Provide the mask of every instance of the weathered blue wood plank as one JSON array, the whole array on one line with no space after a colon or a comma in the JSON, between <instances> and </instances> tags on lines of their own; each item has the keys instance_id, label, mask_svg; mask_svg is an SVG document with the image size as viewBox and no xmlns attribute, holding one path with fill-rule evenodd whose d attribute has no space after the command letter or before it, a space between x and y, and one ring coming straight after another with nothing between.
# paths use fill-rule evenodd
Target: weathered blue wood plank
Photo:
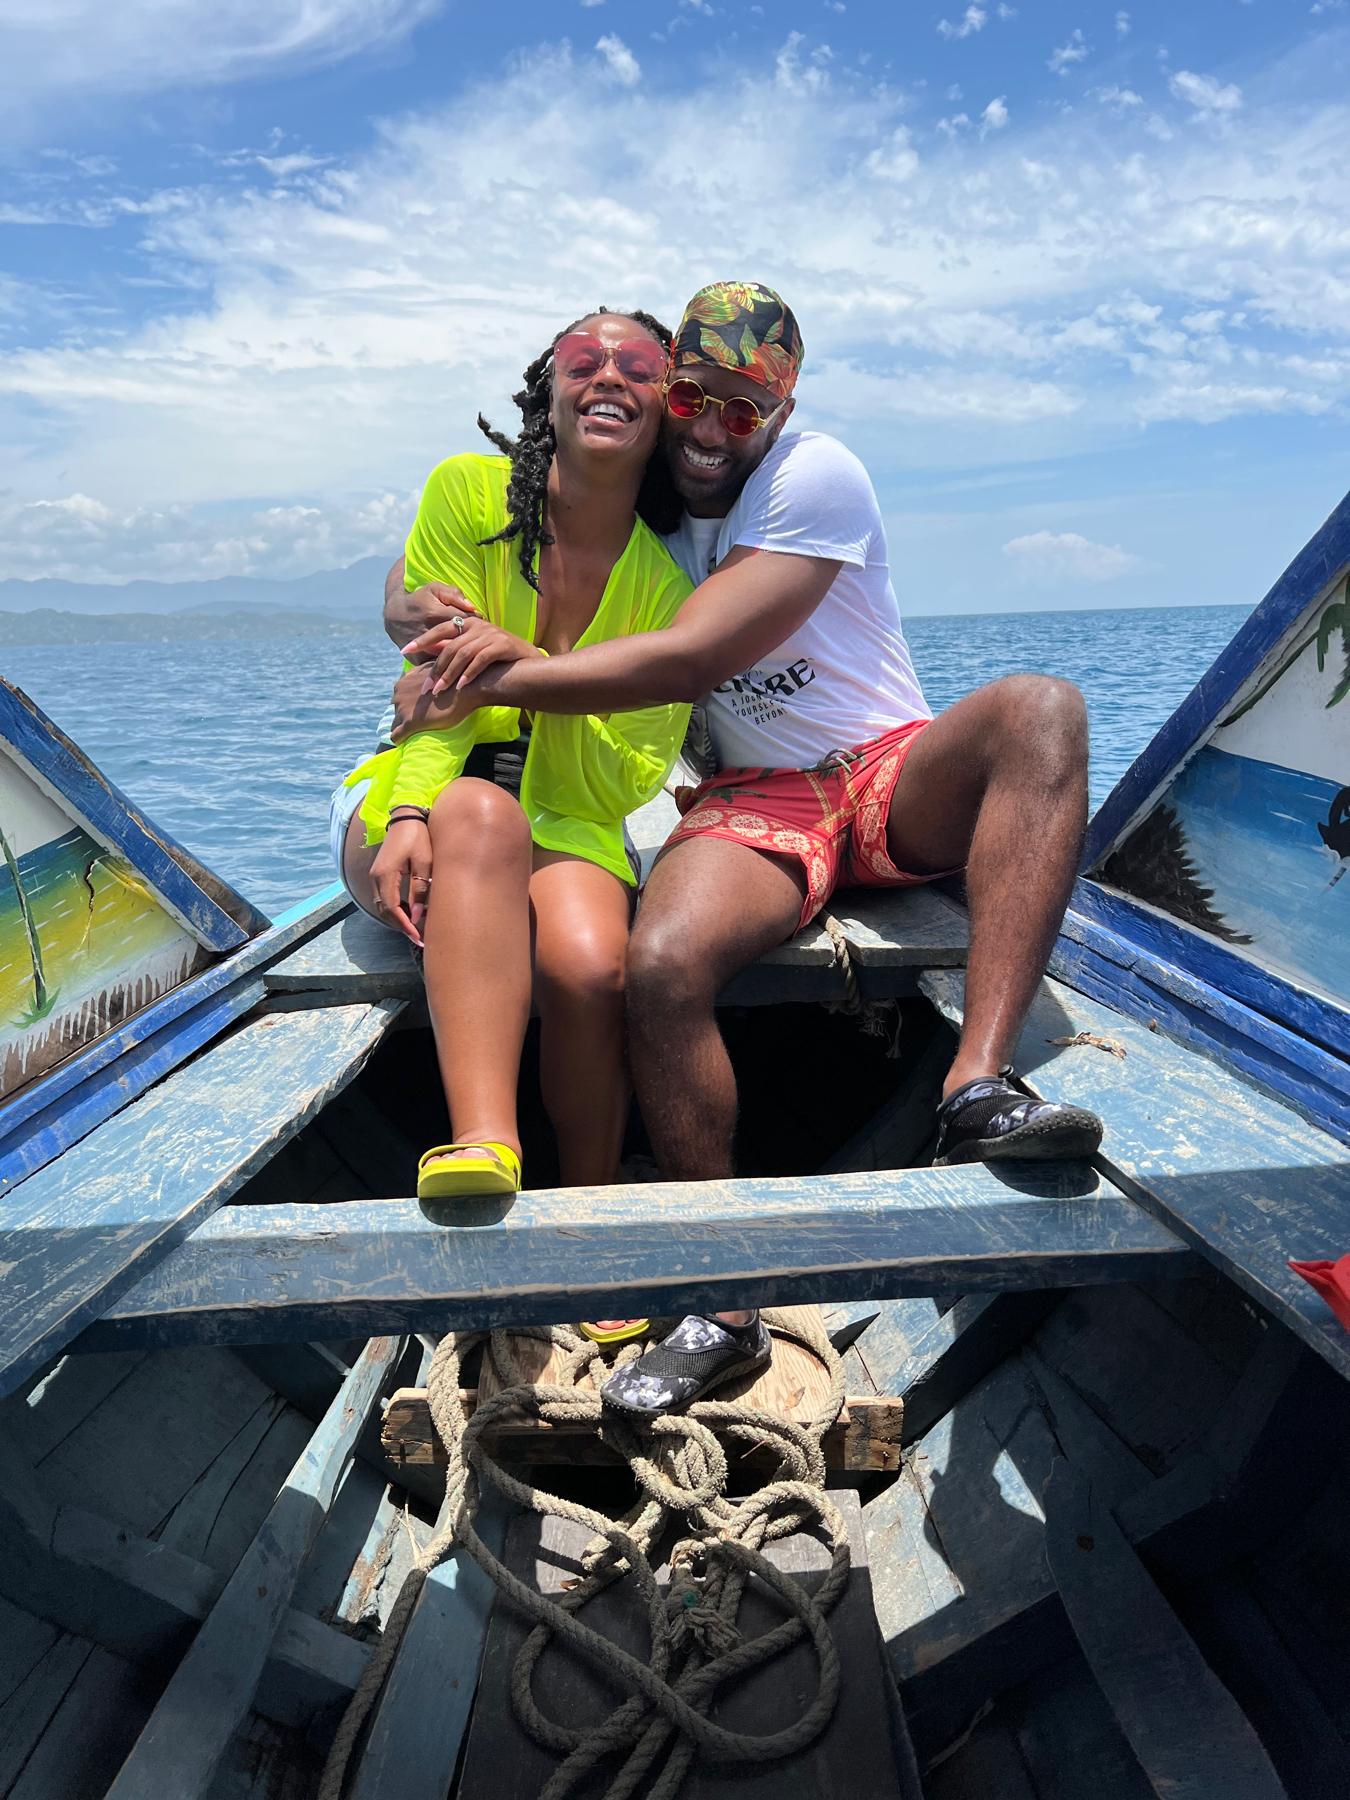
<instances>
[{"instance_id":1,"label":"weathered blue wood plank","mask_svg":"<svg viewBox=\"0 0 1350 1800\"><path fill-rule=\"evenodd\" d=\"M896 1384L886 1390L904 1399L902 1447L918 1441L978 1382L1029 1337L1062 1297L1055 1289L964 1296L951 1311L938 1318L904 1365L892 1377Z\"/></svg>"},{"instance_id":2,"label":"weathered blue wood plank","mask_svg":"<svg viewBox=\"0 0 1350 1800\"><path fill-rule=\"evenodd\" d=\"M1097 866L1164 783L1177 762L1210 730L1240 691L1244 683L1289 630L1350 564L1350 498L1348 494L1280 577L1248 620L1110 793L1090 823L1082 866L1089 871Z\"/></svg>"},{"instance_id":3,"label":"weathered blue wood plank","mask_svg":"<svg viewBox=\"0 0 1350 1800\"><path fill-rule=\"evenodd\" d=\"M260 978L243 978L178 1016L164 1031L129 1048L118 1060L92 1073L87 1081L52 1099L31 1122L0 1142L0 1200L7 1200L19 1184L79 1142L257 1007L267 993Z\"/></svg>"},{"instance_id":4,"label":"weathered blue wood plank","mask_svg":"<svg viewBox=\"0 0 1350 1800\"><path fill-rule=\"evenodd\" d=\"M1070 1621L1089 1664L1135 1754L1157 1792L1173 1800L1286 1800L1285 1792L1256 1733L1227 1690L1219 1682L1145 1570L1104 1504L1094 1500L1091 1488L1062 1459L1054 1465L1046 1492L1046 1557Z\"/></svg>"},{"instance_id":5,"label":"weathered blue wood plank","mask_svg":"<svg viewBox=\"0 0 1350 1800\"><path fill-rule=\"evenodd\" d=\"M178 1065L255 1004L265 990L257 972L324 927L351 905L344 891L337 886L321 892L234 953L167 994L0 1105L0 1200L17 1182L84 1135Z\"/></svg>"},{"instance_id":6,"label":"weathered blue wood plank","mask_svg":"<svg viewBox=\"0 0 1350 1800\"><path fill-rule=\"evenodd\" d=\"M443 1800L450 1787L475 1698L486 1630L495 1595L493 1584L468 1556L456 1556L439 1565L429 1577L410 1615L402 1645L373 1712L348 1790L347 1800ZM502 1554L507 1520L506 1508L489 1497L477 1517L476 1528L494 1554Z\"/></svg>"},{"instance_id":7,"label":"weathered blue wood plank","mask_svg":"<svg viewBox=\"0 0 1350 1800\"><path fill-rule=\"evenodd\" d=\"M122 791L106 780L39 707L18 690L0 679L0 736L14 748L38 783L67 803L96 839L114 847L147 879L167 908L210 950L232 950L269 923L264 915L196 862L184 848L152 824Z\"/></svg>"},{"instance_id":8,"label":"weathered blue wood plank","mask_svg":"<svg viewBox=\"0 0 1350 1800\"><path fill-rule=\"evenodd\" d=\"M280 993L320 992L346 1003L392 997L411 999L423 993L422 975L408 939L354 907L346 915L269 968L264 978L269 991Z\"/></svg>"},{"instance_id":9,"label":"weathered blue wood plank","mask_svg":"<svg viewBox=\"0 0 1350 1800\"><path fill-rule=\"evenodd\" d=\"M271 1644L282 1621L300 1569L328 1511L358 1435L402 1349L399 1339L378 1339L368 1345L282 1489L273 1508L170 1681L132 1751L107 1793L107 1800L192 1800L203 1793L233 1734L248 1712Z\"/></svg>"},{"instance_id":10,"label":"weathered blue wood plank","mask_svg":"<svg viewBox=\"0 0 1350 1800\"><path fill-rule=\"evenodd\" d=\"M18 1188L10 1198L0 1232L0 1394L9 1393L245 1182L355 1075L402 1007L397 1001L383 1004L272 1016L255 1021L144 1096Z\"/></svg>"},{"instance_id":11,"label":"weathered blue wood plank","mask_svg":"<svg viewBox=\"0 0 1350 1800\"><path fill-rule=\"evenodd\" d=\"M372 1329L444 1330L606 1315L614 1306L659 1314L711 1306L799 1303L824 1294L846 1299L956 1290L1069 1286L1183 1272L1188 1261L1172 1234L1083 1169L1043 1167L1024 1181L983 1168L921 1169L830 1177L648 1185L524 1193L504 1219L477 1228L441 1226L416 1202L390 1200L329 1207L257 1206L220 1213L81 1340L86 1348L127 1348L133 1343L280 1341L362 1335Z\"/></svg>"},{"instance_id":12,"label":"weathered blue wood plank","mask_svg":"<svg viewBox=\"0 0 1350 1800\"><path fill-rule=\"evenodd\" d=\"M872 998L913 992L913 970L964 964L968 930L964 912L936 891L916 889L900 893L841 893L836 911L866 994ZM423 992L422 975L406 939L359 911L354 911L268 969L264 978L269 991L280 993L319 993L330 1003L394 997L413 999ZM720 1000L727 1005L842 998L844 992L829 934L815 923L786 944L777 947L728 985Z\"/></svg>"},{"instance_id":13,"label":"weathered blue wood plank","mask_svg":"<svg viewBox=\"0 0 1350 1800\"><path fill-rule=\"evenodd\" d=\"M1318 1127L1344 1139L1350 1138L1350 1062L1212 987L1193 975L1162 963L1150 953L1094 922L1070 914L1050 960L1051 974L1130 1016L1161 1027L1170 1037L1213 1058L1296 1110Z\"/></svg>"},{"instance_id":14,"label":"weathered blue wood plank","mask_svg":"<svg viewBox=\"0 0 1350 1800\"><path fill-rule=\"evenodd\" d=\"M91 1643L138 1661L177 1653L217 1600L226 1580L220 1571L157 1540L145 1539L94 1512L55 1500L28 1468L17 1445L0 1433L0 1595L29 1614ZM284 1718L303 1723L353 1690L367 1660L368 1650L320 1621L292 1611L285 1616L269 1655L267 1683L275 1696L285 1696Z\"/></svg>"},{"instance_id":15,"label":"weathered blue wood plank","mask_svg":"<svg viewBox=\"0 0 1350 1800\"><path fill-rule=\"evenodd\" d=\"M1350 1336L1305 1282L1288 1270L1287 1260L1334 1258L1345 1252L1345 1196L1350 1190L1350 1157L1337 1141L1211 1063L1054 980L1043 983L1016 1049L1016 1066L1033 1091L1098 1110L1107 1123L1100 1161L1109 1175L1344 1374L1350 1374ZM964 978L956 971L934 971L921 977L922 988L947 1017L960 1020ZM1126 1053L1122 1058L1088 1045L1064 1047L1052 1041L1084 1032L1111 1039Z\"/></svg>"},{"instance_id":16,"label":"weathered blue wood plank","mask_svg":"<svg viewBox=\"0 0 1350 1800\"><path fill-rule=\"evenodd\" d=\"M1080 938L1080 926L1092 923L1113 933L1146 954L1157 971L1156 979L1162 986L1170 975L1192 975L1207 987L1283 1025L1306 1040L1344 1057L1350 1057L1350 1011L1336 1002L1299 987L1207 933L1187 925L1169 915L1089 879L1080 879L1075 887L1063 929L1066 936Z\"/></svg>"},{"instance_id":17,"label":"weathered blue wood plank","mask_svg":"<svg viewBox=\"0 0 1350 1800\"><path fill-rule=\"evenodd\" d=\"M1261 1542L1279 1535L1325 1479L1341 1411L1327 1405L1324 1388L1343 1394L1339 1379L1280 1326L1270 1323L1237 1385L1195 1419L1195 1452L1160 1480L1032 1347L1000 1365L922 1440L899 1480L869 1503L865 1513L878 1580L877 1604L916 1733L930 1750L943 1747L990 1697L1017 1685L1072 1651L1072 1640L1042 1554L1043 1510L1039 1499L1055 1457L1064 1455L1151 1563L1189 1580L1250 1553ZM1086 1387L1093 1358L1090 1320L1058 1348L1060 1359ZM1075 1296L1054 1317L1095 1312L1125 1287ZM1146 1366L1152 1343L1134 1361Z\"/></svg>"},{"instance_id":18,"label":"weathered blue wood plank","mask_svg":"<svg viewBox=\"0 0 1350 1800\"><path fill-rule=\"evenodd\" d=\"M251 1372L313 1422L320 1420L348 1372L348 1366L333 1350L320 1343L243 1345L235 1352ZM356 1444L356 1458L384 1479L438 1505L444 1484L433 1471L410 1466L397 1466L383 1453L378 1422L373 1422ZM409 1349L408 1368L399 1371L396 1386L422 1384Z\"/></svg>"}]
</instances>

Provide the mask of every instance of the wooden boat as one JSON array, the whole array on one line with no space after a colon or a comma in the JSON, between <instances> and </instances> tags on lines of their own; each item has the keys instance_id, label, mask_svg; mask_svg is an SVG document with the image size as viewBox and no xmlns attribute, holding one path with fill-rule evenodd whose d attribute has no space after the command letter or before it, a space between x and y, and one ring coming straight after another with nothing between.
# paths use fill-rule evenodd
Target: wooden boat
<instances>
[{"instance_id":1,"label":"wooden boat","mask_svg":"<svg viewBox=\"0 0 1350 1800\"><path fill-rule=\"evenodd\" d=\"M724 1000L744 1092L744 1173L732 1182L532 1191L482 1230L448 1230L407 1198L416 1153L442 1126L418 975L401 947L329 888L270 924L150 825L21 693L0 685L0 1068L0 1795L12 1800L307 1796L438 1500L442 1473L407 1450L431 1339L449 1331L729 1304L819 1305L857 1395L902 1398L902 1468L830 1478L854 1525L853 1670L826 1753L750 1768L700 1768L687 1793L896 1794L933 1800L1197 1800L1345 1795L1350 1733L1346 1494L1350 1463L1350 1333L1289 1265L1350 1252L1350 882L1343 881L1350 758L1350 497L1292 565L1099 811L1065 927L1018 1051L1024 1082L1102 1113L1107 1137L1092 1170L926 1167L932 1102L961 1012L965 914L948 894L841 895L833 916L747 973ZM543 1782L508 1736L486 1582L453 1556L423 1586L344 1790L359 1799L532 1794ZM404 1389L400 1422L380 1436L380 1400ZM659 804L639 824L648 852L668 823Z\"/></svg>"}]
</instances>

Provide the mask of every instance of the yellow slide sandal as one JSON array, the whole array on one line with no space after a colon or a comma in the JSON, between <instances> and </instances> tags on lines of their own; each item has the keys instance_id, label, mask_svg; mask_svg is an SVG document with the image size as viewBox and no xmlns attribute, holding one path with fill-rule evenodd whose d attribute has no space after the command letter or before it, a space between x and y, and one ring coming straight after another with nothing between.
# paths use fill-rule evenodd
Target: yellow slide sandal
<instances>
[{"instance_id":1,"label":"yellow slide sandal","mask_svg":"<svg viewBox=\"0 0 1350 1800\"><path fill-rule=\"evenodd\" d=\"M650 1328L650 1319L631 1320L617 1327L604 1329L597 1323L586 1321L578 1322L577 1328L583 1337L599 1345L609 1345L626 1342L643 1336Z\"/></svg>"},{"instance_id":2,"label":"yellow slide sandal","mask_svg":"<svg viewBox=\"0 0 1350 1800\"><path fill-rule=\"evenodd\" d=\"M423 1154L418 1164L417 1198L426 1200L493 1195L515 1195L520 1190L521 1164L518 1154L505 1144L485 1141L481 1143L454 1144L435 1146ZM473 1150L473 1155L451 1154Z\"/></svg>"}]
</instances>

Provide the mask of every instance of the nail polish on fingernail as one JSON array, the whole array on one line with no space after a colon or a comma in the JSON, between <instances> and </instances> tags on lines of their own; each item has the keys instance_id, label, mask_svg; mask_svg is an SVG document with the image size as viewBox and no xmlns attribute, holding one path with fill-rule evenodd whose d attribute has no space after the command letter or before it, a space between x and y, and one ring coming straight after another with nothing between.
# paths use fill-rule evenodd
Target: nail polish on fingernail
<instances>
[{"instance_id":1,"label":"nail polish on fingernail","mask_svg":"<svg viewBox=\"0 0 1350 1800\"><path fill-rule=\"evenodd\" d=\"M420 691L423 696L434 691L433 680L432 676L428 675L425 679Z\"/></svg>"}]
</instances>

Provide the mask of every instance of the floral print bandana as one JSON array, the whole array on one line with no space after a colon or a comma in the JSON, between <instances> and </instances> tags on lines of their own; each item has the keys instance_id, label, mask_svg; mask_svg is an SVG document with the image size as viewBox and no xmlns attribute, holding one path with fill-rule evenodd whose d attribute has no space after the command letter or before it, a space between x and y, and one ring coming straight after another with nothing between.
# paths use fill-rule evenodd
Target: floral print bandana
<instances>
[{"instance_id":1,"label":"floral print bandana","mask_svg":"<svg viewBox=\"0 0 1350 1800\"><path fill-rule=\"evenodd\" d=\"M687 366L711 364L743 373L781 400L792 394L804 355L801 335L795 316L775 291L754 282L716 282L702 288L687 305L675 336L671 357L671 372Z\"/></svg>"}]
</instances>

